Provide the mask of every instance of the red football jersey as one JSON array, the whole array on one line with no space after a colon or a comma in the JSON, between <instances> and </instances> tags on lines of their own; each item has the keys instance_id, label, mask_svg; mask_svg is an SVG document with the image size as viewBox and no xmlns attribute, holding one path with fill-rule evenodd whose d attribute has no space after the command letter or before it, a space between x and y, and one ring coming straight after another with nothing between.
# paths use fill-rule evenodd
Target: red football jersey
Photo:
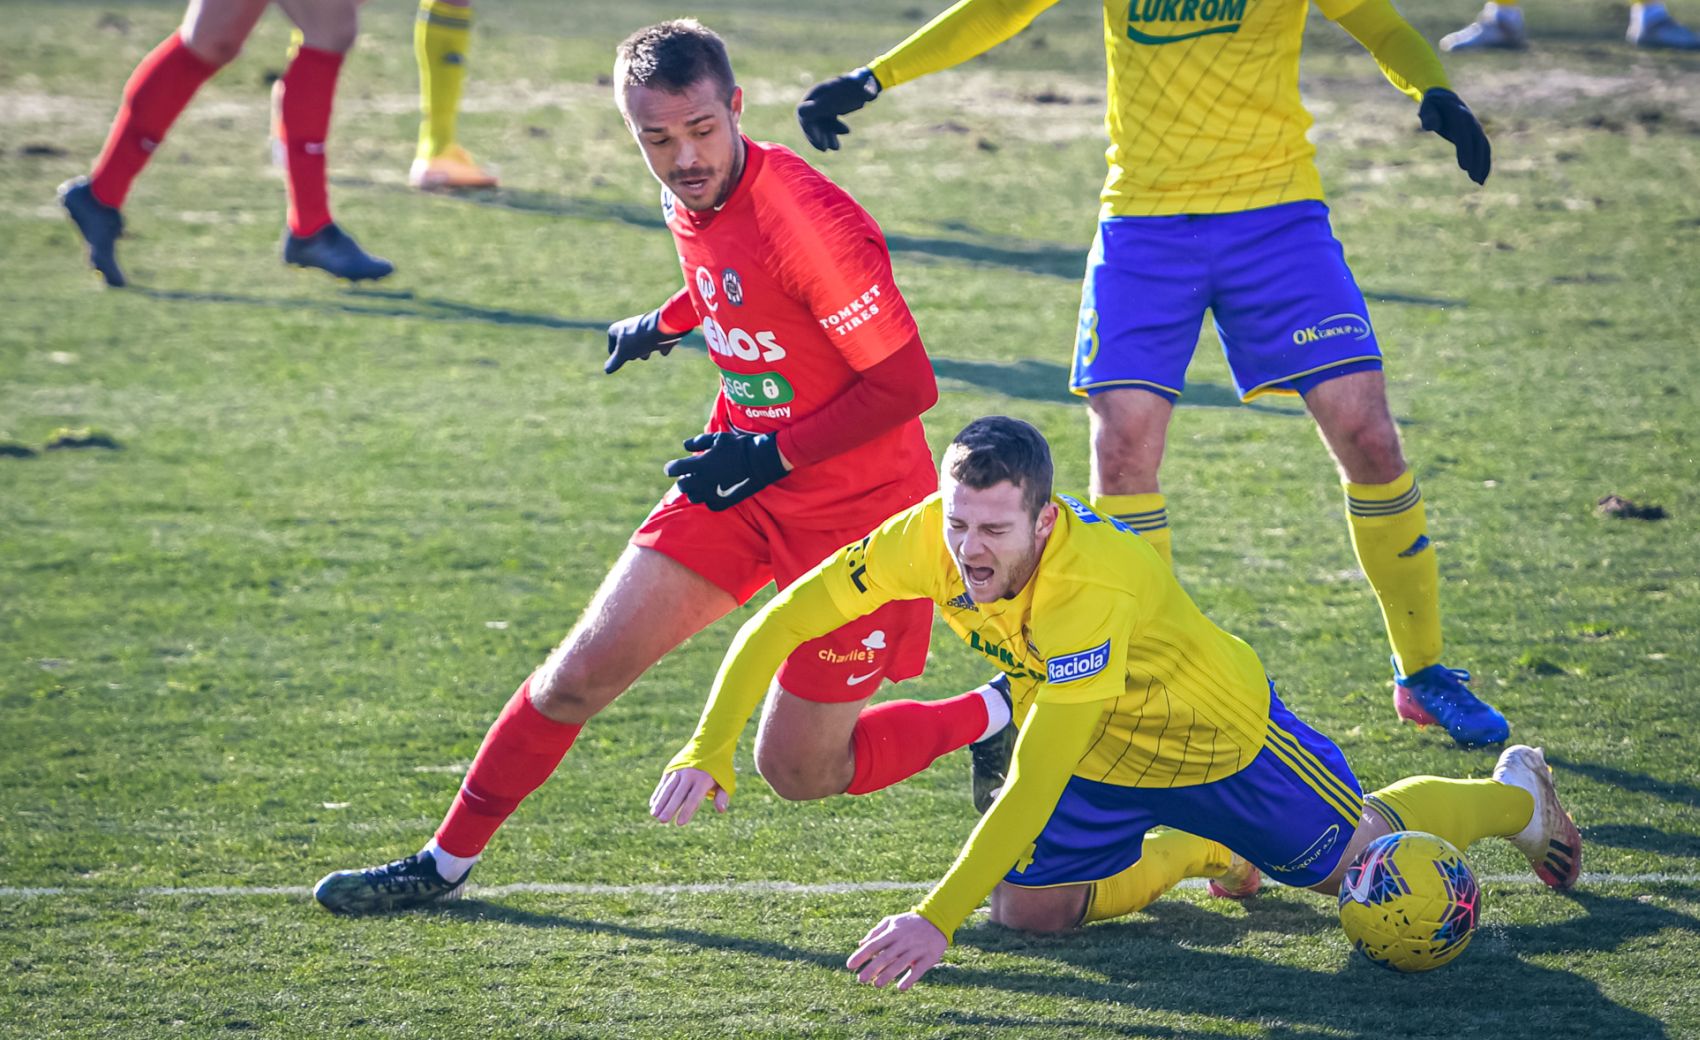
<instances>
[{"instance_id":1,"label":"red football jersey","mask_svg":"<svg viewBox=\"0 0 1700 1040\"><path fill-rule=\"evenodd\" d=\"M877 224L850 195L785 147L746 140L745 168L737 186L719 210L699 214L677 204L670 192L662 190L663 211L676 243L686 283L713 361L721 370L720 389L707 430L769 433L801 420L845 391L861 372L881 362L918 335L914 320L894 281L888 248ZM874 523L932 493L938 480L918 417L841 454L796 470L758 495L774 514L805 527L842 528L862 516Z\"/></svg>"}]
</instances>

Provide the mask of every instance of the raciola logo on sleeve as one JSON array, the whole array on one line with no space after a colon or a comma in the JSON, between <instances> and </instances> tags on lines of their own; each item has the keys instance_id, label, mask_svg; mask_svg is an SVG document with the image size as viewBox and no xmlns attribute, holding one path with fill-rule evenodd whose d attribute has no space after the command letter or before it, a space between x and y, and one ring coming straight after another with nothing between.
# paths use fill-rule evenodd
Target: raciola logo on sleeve
<instances>
[{"instance_id":1,"label":"raciola logo on sleeve","mask_svg":"<svg viewBox=\"0 0 1700 1040\"><path fill-rule=\"evenodd\" d=\"M1111 641L1107 640L1096 647L1047 659L1046 665L1046 680L1052 684L1060 684L1087 678L1104 670L1109 660Z\"/></svg>"}]
</instances>

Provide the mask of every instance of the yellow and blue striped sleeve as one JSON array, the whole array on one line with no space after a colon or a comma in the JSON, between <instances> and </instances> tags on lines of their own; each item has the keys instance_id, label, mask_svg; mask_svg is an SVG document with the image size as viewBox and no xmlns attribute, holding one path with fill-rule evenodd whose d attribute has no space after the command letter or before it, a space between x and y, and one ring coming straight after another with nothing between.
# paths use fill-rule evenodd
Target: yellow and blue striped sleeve
<instances>
[{"instance_id":1,"label":"yellow and blue striped sleeve","mask_svg":"<svg viewBox=\"0 0 1700 1040\"><path fill-rule=\"evenodd\" d=\"M1096 703L1039 703L1032 709L1016 743L1011 772L1001 794L971 835L952 867L914 910L950 939L959 925L980 905L1043 829L1097 729L1104 705Z\"/></svg>"},{"instance_id":2,"label":"yellow and blue striped sleeve","mask_svg":"<svg viewBox=\"0 0 1700 1040\"><path fill-rule=\"evenodd\" d=\"M1388 80L1398 89L1419 102L1428 89L1449 88L1449 81L1437 55L1426 39L1400 15L1389 0L1314 0L1319 10L1353 36L1374 58Z\"/></svg>"},{"instance_id":3,"label":"yellow and blue striped sleeve","mask_svg":"<svg viewBox=\"0 0 1700 1040\"><path fill-rule=\"evenodd\" d=\"M882 87L886 89L965 62L1001 44L1021 31L1039 14L1058 0L961 0L895 47L870 63L868 67Z\"/></svg>"}]
</instances>

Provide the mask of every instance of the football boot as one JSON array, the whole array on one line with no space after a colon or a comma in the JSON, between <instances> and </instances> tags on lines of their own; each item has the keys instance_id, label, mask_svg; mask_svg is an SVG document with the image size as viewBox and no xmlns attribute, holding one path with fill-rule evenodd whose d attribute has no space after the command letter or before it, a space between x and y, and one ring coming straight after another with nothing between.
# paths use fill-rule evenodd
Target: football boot
<instances>
[{"instance_id":1,"label":"football boot","mask_svg":"<svg viewBox=\"0 0 1700 1040\"><path fill-rule=\"evenodd\" d=\"M314 898L327 910L337 914L360 915L410 909L434 903L458 899L464 892L471 868L459 880L451 882L442 878L432 857L423 851L378 867L333 872L319 881L313 891Z\"/></svg>"},{"instance_id":2,"label":"football boot","mask_svg":"<svg viewBox=\"0 0 1700 1040\"><path fill-rule=\"evenodd\" d=\"M1509 725L1503 714L1478 698L1467 688L1470 673L1435 663L1408 676L1398 674L1396 661L1394 704L1399 717L1423 727L1437 724L1442 726L1461 747L1471 748L1503 743L1509 736Z\"/></svg>"},{"instance_id":3,"label":"football boot","mask_svg":"<svg viewBox=\"0 0 1700 1040\"><path fill-rule=\"evenodd\" d=\"M1545 762L1543 749L1520 744L1505 748L1492 773L1492 780L1524 789L1532 795L1534 806L1531 821L1519 833L1508 838L1527 858L1535 872L1548 886L1561 890L1572 888L1581 873L1582 856L1581 835L1572 818L1562 807L1557 797L1550 766Z\"/></svg>"},{"instance_id":4,"label":"football boot","mask_svg":"<svg viewBox=\"0 0 1700 1040\"><path fill-rule=\"evenodd\" d=\"M115 243L123 234L123 219L118 209L101 202L94 194L88 178L80 176L59 185L58 199L76 225L87 245L90 265L99 272L109 287L124 287L127 282L115 258Z\"/></svg>"},{"instance_id":5,"label":"football boot","mask_svg":"<svg viewBox=\"0 0 1700 1040\"><path fill-rule=\"evenodd\" d=\"M322 269L336 277L354 281L382 279L392 273L395 267L388 260L368 254L334 222L311 235L301 236L286 232L282 250L283 260L290 265Z\"/></svg>"}]
</instances>

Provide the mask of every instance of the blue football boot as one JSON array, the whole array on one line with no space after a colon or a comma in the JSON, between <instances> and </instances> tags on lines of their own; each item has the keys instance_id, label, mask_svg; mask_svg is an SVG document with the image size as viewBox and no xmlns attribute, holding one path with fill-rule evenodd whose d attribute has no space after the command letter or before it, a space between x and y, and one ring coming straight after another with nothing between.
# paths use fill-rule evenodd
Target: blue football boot
<instances>
[{"instance_id":1,"label":"blue football boot","mask_svg":"<svg viewBox=\"0 0 1700 1040\"><path fill-rule=\"evenodd\" d=\"M393 272L394 267L388 260L368 254L334 222L307 237L286 232L282 250L283 260L289 265L322 269L336 277L354 281L382 279Z\"/></svg>"},{"instance_id":2,"label":"blue football boot","mask_svg":"<svg viewBox=\"0 0 1700 1040\"><path fill-rule=\"evenodd\" d=\"M1396 660L1394 706L1399 717L1423 727L1440 724L1461 747L1470 748L1503 743L1509 738L1509 723L1500 712L1475 696L1465 684L1471 680L1468 671L1447 668L1437 662L1408 676L1399 675Z\"/></svg>"},{"instance_id":3,"label":"blue football boot","mask_svg":"<svg viewBox=\"0 0 1700 1040\"><path fill-rule=\"evenodd\" d=\"M101 274L108 286L118 288L128 284L115 258L115 242L123 235L123 219L118 209L101 202L94 194L87 177L79 176L60 185L58 189L59 201L76 225L88 247L90 265Z\"/></svg>"}]
</instances>

